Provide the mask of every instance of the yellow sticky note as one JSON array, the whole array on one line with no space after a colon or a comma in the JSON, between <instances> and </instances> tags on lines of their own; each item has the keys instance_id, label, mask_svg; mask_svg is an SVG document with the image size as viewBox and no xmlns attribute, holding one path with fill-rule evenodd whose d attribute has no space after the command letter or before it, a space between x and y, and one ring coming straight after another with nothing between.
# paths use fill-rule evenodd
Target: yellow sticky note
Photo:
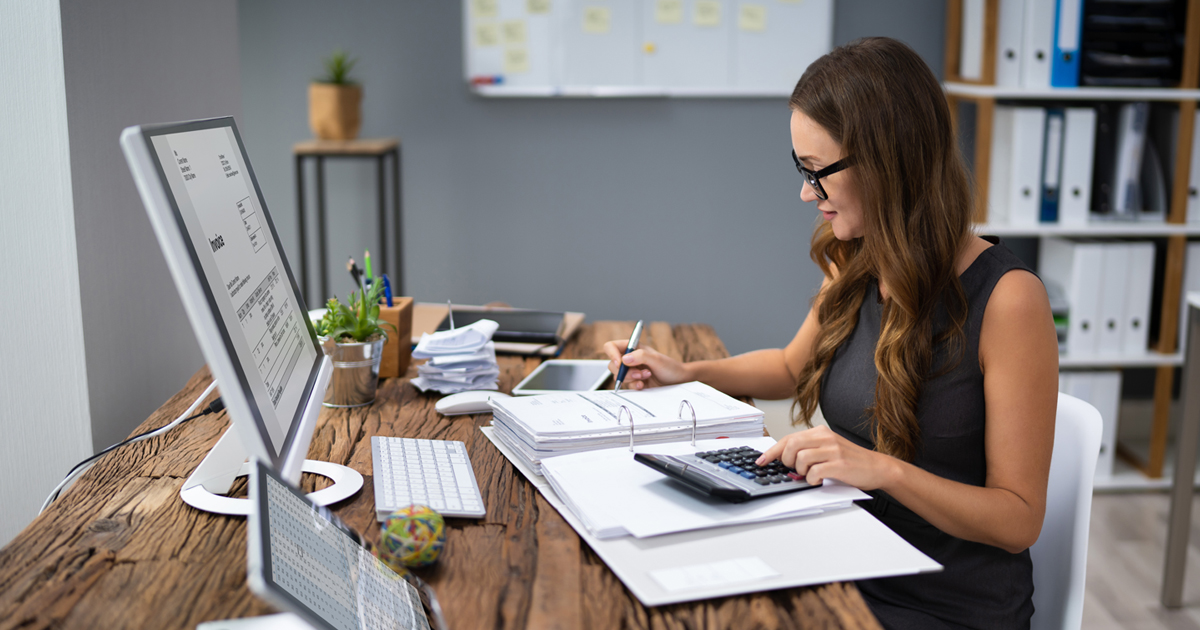
<instances>
[{"instance_id":1,"label":"yellow sticky note","mask_svg":"<svg viewBox=\"0 0 1200 630\"><path fill-rule=\"evenodd\" d=\"M504 61L504 73L511 74L524 73L529 71L529 59L526 48L520 47L512 47L505 50Z\"/></svg>"},{"instance_id":2,"label":"yellow sticky note","mask_svg":"<svg viewBox=\"0 0 1200 630\"><path fill-rule=\"evenodd\" d=\"M610 31L611 25L611 10L607 7L593 7L584 7L583 31L588 33L601 34L606 34Z\"/></svg>"},{"instance_id":3,"label":"yellow sticky note","mask_svg":"<svg viewBox=\"0 0 1200 630\"><path fill-rule=\"evenodd\" d=\"M655 21L662 24L677 24L682 22L684 17L684 9L682 0L656 0L655 7Z\"/></svg>"},{"instance_id":4,"label":"yellow sticky note","mask_svg":"<svg viewBox=\"0 0 1200 630\"><path fill-rule=\"evenodd\" d=\"M472 0L472 10L474 17L485 19L494 18L498 16L499 9L498 4L498 0Z\"/></svg>"},{"instance_id":5,"label":"yellow sticky note","mask_svg":"<svg viewBox=\"0 0 1200 630\"><path fill-rule=\"evenodd\" d=\"M527 0L527 12L531 14L546 14L551 12L551 0Z\"/></svg>"},{"instance_id":6,"label":"yellow sticky note","mask_svg":"<svg viewBox=\"0 0 1200 630\"><path fill-rule=\"evenodd\" d=\"M714 27L720 25L721 13L721 2L718 0L697 0L695 6L693 17L693 23L697 26Z\"/></svg>"},{"instance_id":7,"label":"yellow sticky note","mask_svg":"<svg viewBox=\"0 0 1200 630\"><path fill-rule=\"evenodd\" d=\"M475 45L478 47L486 47L499 45L500 41L500 35L498 25L491 23L477 25L475 31Z\"/></svg>"},{"instance_id":8,"label":"yellow sticky note","mask_svg":"<svg viewBox=\"0 0 1200 630\"><path fill-rule=\"evenodd\" d=\"M759 4L742 4L739 9L738 24L740 29L746 31L766 31L766 6Z\"/></svg>"},{"instance_id":9,"label":"yellow sticky note","mask_svg":"<svg viewBox=\"0 0 1200 630\"><path fill-rule=\"evenodd\" d=\"M505 21L502 26L504 43L507 45L521 45L526 43L526 26L524 22L520 20Z\"/></svg>"}]
</instances>

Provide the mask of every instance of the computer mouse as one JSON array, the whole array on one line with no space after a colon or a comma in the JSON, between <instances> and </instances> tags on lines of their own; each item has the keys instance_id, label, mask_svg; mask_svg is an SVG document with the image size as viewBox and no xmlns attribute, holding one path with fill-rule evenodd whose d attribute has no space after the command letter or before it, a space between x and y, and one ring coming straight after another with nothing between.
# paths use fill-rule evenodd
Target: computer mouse
<instances>
[{"instance_id":1,"label":"computer mouse","mask_svg":"<svg viewBox=\"0 0 1200 630\"><path fill-rule=\"evenodd\" d=\"M491 412L492 408L489 404L490 399L512 398L510 396L497 391L473 390L445 396L438 401L435 406L436 411L446 416Z\"/></svg>"}]
</instances>

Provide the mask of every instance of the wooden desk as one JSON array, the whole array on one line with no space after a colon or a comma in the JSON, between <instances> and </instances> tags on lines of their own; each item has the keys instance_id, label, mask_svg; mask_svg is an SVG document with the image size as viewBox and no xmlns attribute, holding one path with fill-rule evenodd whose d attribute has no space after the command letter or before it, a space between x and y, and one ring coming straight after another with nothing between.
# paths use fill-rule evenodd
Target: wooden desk
<instances>
[{"instance_id":1,"label":"wooden desk","mask_svg":"<svg viewBox=\"0 0 1200 630\"><path fill-rule=\"evenodd\" d=\"M308 457L347 464L367 477L363 491L334 510L344 520L377 543L369 437L377 434L465 441L488 510L485 519L448 519L446 548L440 563L420 573L436 590L451 628L789 628L879 628L853 584L833 584L653 608L643 607L557 513L478 430L490 422L490 414L444 418L432 409L437 396L421 394L405 378L383 381L376 404L362 409L323 410ZM0 552L0 629L57 627L88 628L191 628L203 621L266 614L273 611L246 588L245 519L206 514L188 507L178 498L179 487L229 424L224 413L194 420L161 437L121 449L102 461ZM709 326L654 323L644 333L643 342L671 355L688 360L728 356L723 345ZM601 342L630 334L630 323L602 322L585 326L564 351L564 358L597 358ZM160 427L178 415L211 381L206 368L135 431ZM537 358L500 356L501 388L508 390L536 366ZM305 475L301 485L312 491L321 478Z\"/></svg>"}]
</instances>

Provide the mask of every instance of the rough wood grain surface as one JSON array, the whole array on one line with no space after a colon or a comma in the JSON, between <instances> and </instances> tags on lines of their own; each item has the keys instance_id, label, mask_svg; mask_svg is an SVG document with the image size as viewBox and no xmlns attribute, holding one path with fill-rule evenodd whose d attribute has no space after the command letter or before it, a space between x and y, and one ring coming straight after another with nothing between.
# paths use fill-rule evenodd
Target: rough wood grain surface
<instances>
[{"instance_id":1,"label":"rough wood grain surface","mask_svg":"<svg viewBox=\"0 0 1200 630\"><path fill-rule=\"evenodd\" d=\"M834 584L654 608L643 607L560 516L478 430L490 422L490 414L445 418L433 411L437 396L421 394L407 382L417 372L412 366L407 377L382 381L375 404L359 409L324 409L308 457L346 464L364 474L364 490L333 510L372 543L377 543L369 437L376 434L465 441L488 511L484 519L447 519L447 544L440 563L420 573L436 589L451 628L879 628L854 586ZM192 628L203 621L268 614L273 610L250 593L246 585L245 519L207 514L188 507L177 496L182 483L229 425L224 412L194 420L167 434L117 450L99 463L0 552L0 630L51 628ZM648 327L643 342L672 356L692 360L727 356L726 349L709 326L654 323ZM564 358L600 358L602 341L628 337L632 322L599 322L584 327L564 351ZM135 431L139 433L171 422L210 382L210 374L204 368ZM501 355L501 389L510 389L541 360ZM324 486L323 478L305 474L300 484L309 491ZM244 482L238 482L232 494L244 493Z\"/></svg>"}]
</instances>

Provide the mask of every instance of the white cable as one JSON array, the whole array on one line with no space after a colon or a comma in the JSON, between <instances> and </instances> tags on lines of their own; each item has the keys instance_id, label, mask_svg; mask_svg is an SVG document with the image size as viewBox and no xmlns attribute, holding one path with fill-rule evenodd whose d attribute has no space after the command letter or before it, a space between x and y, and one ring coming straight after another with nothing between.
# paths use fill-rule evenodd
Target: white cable
<instances>
[{"instance_id":1,"label":"white cable","mask_svg":"<svg viewBox=\"0 0 1200 630\"><path fill-rule=\"evenodd\" d=\"M215 379L194 402L188 407L186 411L170 423L156 430L123 443L124 445L128 445L158 436L169 431L177 426L192 415L202 402L216 387ZM100 459L96 459L67 476L49 494L39 511L39 515L57 498L59 494L69 488L73 481L90 469Z\"/></svg>"}]
</instances>

